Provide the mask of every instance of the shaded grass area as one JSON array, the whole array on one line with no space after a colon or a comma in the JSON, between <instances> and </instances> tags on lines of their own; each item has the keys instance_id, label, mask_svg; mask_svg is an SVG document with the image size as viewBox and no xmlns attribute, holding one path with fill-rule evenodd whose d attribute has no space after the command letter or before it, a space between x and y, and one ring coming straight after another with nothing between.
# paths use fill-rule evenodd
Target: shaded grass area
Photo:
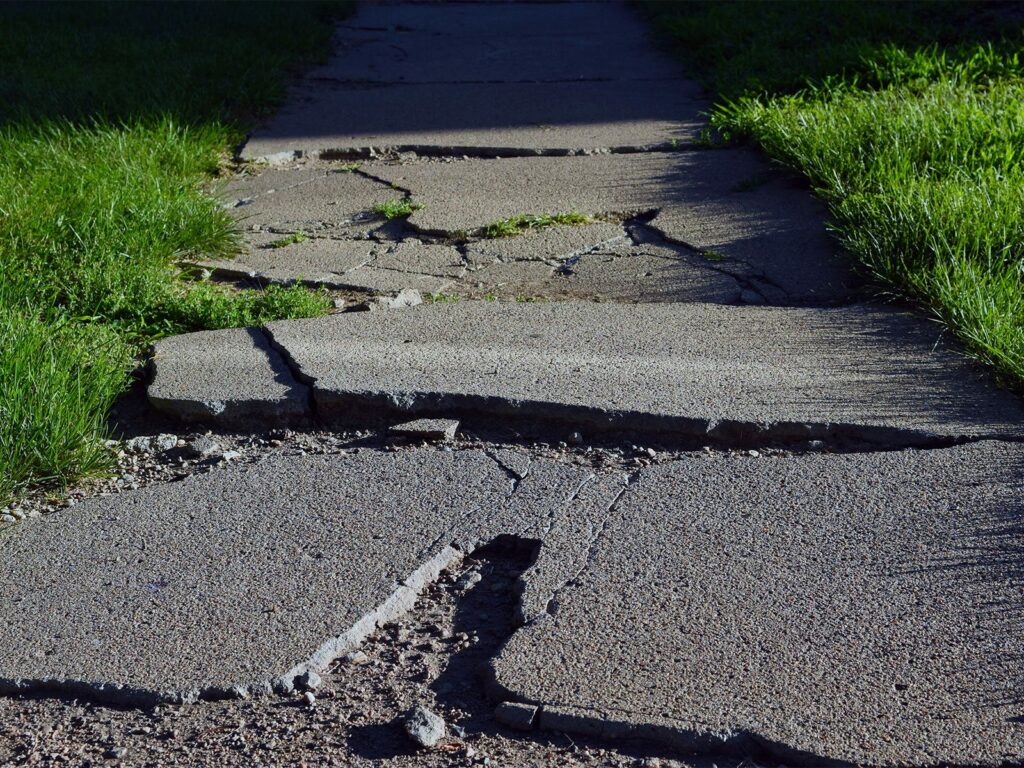
<instances>
[{"instance_id":1,"label":"shaded grass area","mask_svg":"<svg viewBox=\"0 0 1024 768\"><path fill-rule=\"evenodd\" d=\"M1024 9L1014 3L858 2L693 3L682 5L652 4L646 7L671 43L719 97L711 122L725 141L750 141L787 166L801 172L830 207L835 233L845 248L885 290L919 304L948 326L977 358L991 365L1006 385L1024 390L1024 108Z\"/></svg>"},{"instance_id":2,"label":"shaded grass area","mask_svg":"<svg viewBox=\"0 0 1024 768\"><path fill-rule=\"evenodd\" d=\"M333 19L349 10L350 3L9 3L0 5L0 207L0 489L2 501L37 483L63 484L109 465L110 457L102 447L107 409L126 387L138 353L156 336L193 330L256 324L269 320L317 315L327 310L327 298L300 287L239 291L213 283L192 281L177 265L187 259L229 257L239 250L239 238L233 220L213 195L221 168L251 119L271 109L282 98L289 69L322 58L329 50Z\"/></svg>"}]
</instances>

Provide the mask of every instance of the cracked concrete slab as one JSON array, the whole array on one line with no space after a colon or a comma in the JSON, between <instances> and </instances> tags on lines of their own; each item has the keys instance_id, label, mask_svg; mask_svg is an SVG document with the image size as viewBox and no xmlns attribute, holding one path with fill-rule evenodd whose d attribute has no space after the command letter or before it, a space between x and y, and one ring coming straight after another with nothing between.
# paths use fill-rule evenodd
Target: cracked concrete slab
<instances>
[{"instance_id":1,"label":"cracked concrete slab","mask_svg":"<svg viewBox=\"0 0 1024 768\"><path fill-rule=\"evenodd\" d=\"M620 474L596 475L582 486L573 501L561 515L541 521L521 535L543 542L536 559L522 575L519 581L518 620L524 624L534 620L546 612L559 591L581 573L588 564L592 549L604 528L609 511L626 489L628 478Z\"/></svg>"},{"instance_id":2,"label":"cracked concrete slab","mask_svg":"<svg viewBox=\"0 0 1024 768\"><path fill-rule=\"evenodd\" d=\"M645 245L602 249L581 255L558 271L556 279L562 293L569 296L624 302L696 302L734 304L741 300L742 288L732 276L718 271L702 257L663 247Z\"/></svg>"},{"instance_id":3,"label":"cracked concrete slab","mask_svg":"<svg viewBox=\"0 0 1024 768\"><path fill-rule=\"evenodd\" d=\"M448 35L486 39L496 37L548 37L554 44L570 36L633 42L647 38L649 28L630 8L614 3L599 2L567 3L454 3L368 4L359 8L358 13L338 27L343 32L394 32L400 34L410 31L425 34ZM615 56L614 49L607 54Z\"/></svg>"},{"instance_id":4,"label":"cracked concrete slab","mask_svg":"<svg viewBox=\"0 0 1024 768\"><path fill-rule=\"evenodd\" d=\"M653 44L638 34L629 38L628 31L610 30L602 36L561 35L556 37L528 32L521 35L510 34L505 30L489 29L485 35L467 35L453 28L442 33L409 29L397 16L405 13L404 7L391 17L404 28L400 30L370 31L341 28L337 37L338 53L330 62L309 72L307 78L356 82L423 83L491 83L613 80L617 81L661 80L667 88L679 89L696 99L703 95L693 82L680 80L679 63L659 52ZM609 4L603 11L615 17L617 22L632 21L626 9Z\"/></svg>"},{"instance_id":5,"label":"cracked concrete slab","mask_svg":"<svg viewBox=\"0 0 1024 768\"><path fill-rule=\"evenodd\" d=\"M329 238L311 237L302 241L276 247L272 244L281 243L288 237L272 233L256 233L247 236L249 251L232 260L201 261L197 264L213 271L218 276L230 278L255 278L274 283L289 283L299 281L337 287L342 275L369 263L376 243L366 240L345 240Z\"/></svg>"},{"instance_id":6,"label":"cracked concrete slab","mask_svg":"<svg viewBox=\"0 0 1024 768\"><path fill-rule=\"evenodd\" d=\"M1024 437L1024 402L992 386L986 374L941 341L941 329L910 314L876 306L798 309L697 304L517 303L466 301L422 306L384 315L348 313L320 319L277 322L267 328L301 379L311 382L318 415L328 421L346 422L383 414L468 415L565 421L598 429L658 430L704 440L738 444L769 440L852 439L882 444L910 445L988 436Z\"/></svg>"},{"instance_id":7,"label":"cracked concrete slab","mask_svg":"<svg viewBox=\"0 0 1024 768\"><path fill-rule=\"evenodd\" d=\"M695 82L681 79L676 63L649 43L647 26L628 9L615 4L553 5L432 4L427 11L412 4L361 8L356 17L338 28L338 54L326 65L310 72L294 90L287 106L249 139L241 154L247 159L350 154L370 155L381 150L417 151L422 154L495 155L633 150L697 139L705 121L701 114L707 107Z\"/></svg>"},{"instance_id":8,"label":"cracked concrete slab","mask_svg":"<svg viewBox=\"0 0 1024 768\"><path fill-rule=\"evenodd\" d=\"M376 205L401 199L402 193L357 173L339 170L299 169L269 170L256 177L245 177L244 185L257 185L265 191L251 198L249 202L235 207L233 212L242 227L252 230L269 230L276 233L313 232L320 234L343 234L355 228L365 228L367 224L380 224L382 219L371 211ZM269 182L260 181L267 174L273 176ZM246 186L237 191L248 191L250 187Z\"/></svg>"},{"instance_id":9,"label":"cracked concrete slab","mask_svg":"<svg viewBox=\"0 0 1024 768\"><path fill-rule=\"evenodd\" d=\"M697 140L705 123L701 114L708 104L688 97L686 87L673 88L660 81L610 82L384 85L359 85L322 82L297 86L283 109L253 135L241 152L244 159L365 155L386 150L413 151L424 154L504 156L541 153L576 154L603 151L631 151Z\"/></svg>"},{"instance_id":10,"label":"cracked concrete slab","mask_svg":"<svg viewBox=\"0 0 1024 768\"><path fill-rule=\"evenodd\" d=\"M550 300L585 300L631 302L699 302L732 304L740 302L743 290L733 277L710 268L700 257L666 248L627 245L575 255L564 260L559 268L542 261L497 261L468 271L461 282L451 285L447 290L475 298Z\"/></svg>"},{"instance_id":11,"label":"cracked concrete slab","mask_svg":"<svg viewBox=\"0 0 1024 768\"><path fill-rule=\"evenodd\" d=\"M154 344L153 377L147 388L147 397L155 408L184 421L214 422L221 425L244 427L254 422L284 424L296 422L309 417L310 396L308 388L297 380L261 330L249 328L198 332L159 340Z\"/></svg>"},{"instance_id":12,"label":"cracked concrete slab","mask_svg":"<svg viewBox=\"0 0 1024 768\"><path fill-rule=\"evenodd\" d=\"M425 232L446 234L480 229L491 223L525 213L550 214L577 212L594 215L659 212L651 224L672 240L711 254L722 262L718 266L746 278L761 277L783 290L790 302L825 303L847 299L859 284L841 251L825 232L825 210L808 192L785 179L764 179L769 167L755 153L745 150L703 150L581 157L519 158L397 165L367 164L367 172L410 192L424 207L410 215L409 224Z\"/></svg>"},{"instance_id":13,"label":"cracked concrete slab","mask_svg":"<svg viewBox=\"0 0 1024 768\"><path fill-rule=\"evenodd\" d=\"M349 240L325 237L308 237L304 241L282 245L282 235L259 233L247 236L250 241L249 251L233 260L201 261L197 265L211 270L221 278L256 279L272 283L302 283L332 288L365 290L375 293L396 293L406 288L429 292L441 291L466 272L460 252L451 246L421 243L415 240L393 243L382 243L365 239Z\"/></svg>"},{"instance_id":14,"label":"cracked concrete slab","mask_svg":"<svg viewBox=\"0 0 1024 768\"><path fill-rule=\"evenodd\" d=\"M408 240L400 243L382 244L376 248L371 266L380 269L450 278L460 278L466 273L466 267L462 256L455 248L445 245L423 244L416 240Z\"/></svg>"},{"instance_id":15,"label":"cracked concrete slab","mask_svg":"<svg viewBox=\"0 0 1024 768\"><path fill-rule=\"evenodd\" d=\"M215 187L215 192L227 207L236 208L252 203L256 198L281 192L326 177L332 169L322 166L308 167L276 168L255 168L243 173L236 174L226 182Z\"/></svg>"},{"instance_id":16,"label":"cracked concrete slab","mask_svg":"<svg viewBox=\"0 0 1024 768\"><path fill-rule=\"evenodd\" d=\"M565 226L552 226L534 230L528 230L516 236L479 240L466 245L466 255L469 266L480 267L496 262L535 261L556 264L574 256L605 246L628 242L628 237L620 225L602 222Z\"/></svg>"},{"instance_id":17,"label":"cracked concrete slab","mask_svg":"<svg viewBox=\"0 0 1024 768\"><path fill-rule=\"evenodd\" d=\"M514 634L493 664L498 685L509 699L542 704L539 726L614 737L642 736L685 748L721 751L808 765L997 765L1024 760L1019 661L1024 647L1019 625L1024 603L1021 575L1021 490L1024 485L1024 449L1018 444L986 442L941 450L761 458L709 456L646 468L608 517L584 571L560 590L550 612Z\"/></svg>"},{"instance_id":18,"label":"cracked concrete slab","mask_svg":"<svg viewBox=\"0 0 1024 768\"><path fill-rule=\"evenodd\" d=\"M582 469L538 473L538 493L514 494L507 470L480 451L448 451L426 448L390 453L363 450L353 455L272 457L251 465L234 465L177 482L83 503L67 513L34 520L9 533L0 552L5 577L0 586L0 691L54 691L126 704L218 698L290 688L295 677L310 669L319 672L384 622L410 609L418 592L461 554L447 544L467 525L487 540L503 532L487 522L501 515L522 528L558 512L579 486Z\"/></svg>"}]
</instances>

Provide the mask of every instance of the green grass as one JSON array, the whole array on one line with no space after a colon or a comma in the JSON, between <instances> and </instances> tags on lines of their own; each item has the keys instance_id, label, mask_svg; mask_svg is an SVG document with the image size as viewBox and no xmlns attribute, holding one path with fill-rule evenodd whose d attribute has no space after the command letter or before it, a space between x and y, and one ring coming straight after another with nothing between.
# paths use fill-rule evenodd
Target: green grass
<instances>
[{"instance_id":1,"label":"green grass","mask_svg":"<svg viewBox=\"0 0 1024 768\"><path fill-rule=\"evenodd\" d=\"M569 212L555 215L543 214L522 214L506 219L496 221L483 228L484 237L495 238L514 236L528 230L560 225L580 225L592 222L592 217L578 212Z\"/></svg>"},{"instance_id":2,"label":"green grass","mask_svg":"<svg viewBox=\"0 0 1024 768\"><path fill-rule=\"evenodd\" d=\"M286 247L290 245L302 243L308 241L308 236L303 232L299 231L276 240L272 241L268 244L270 248L278 249Z\"/></svg>"},{"instance_id":3,"label":"green grass","mask_svg":"<svg viewBox=\"0 0 1024 768\"><path fill-rule=\"evenodd\" d=\"M461 298L458 294L439 292L432 292L425 295L425 303L448 304L454 304L459 302Z\"/></svg>"},{"instance_id":4,"label":"green grass","mask_svg":"<svg viewBox=\"0 0 1024 768\"><path fill-rule=\"evenodd\" d=\"M1024 15L1007 5L936 3L727 3L652 6L660 29L720 97L711 120L723 140L752 142L785 166L800 171L829 206L836 236L862 267L885 291L912 301L946 324L977 358L991 365L1007 386L1024 389L1024 109L1024 67L1022 61Z\"/></svg>"},{"instance_id":5,"label":"green grass","mask_svg":"<svg viewBox=\"0 0 1024 768\"><path fill-rule=\"evenodd\" d=\"M405 197L395 200L391 200L378 204L373 207L372 211L388 220L409 216L415 211L423 208L423 205L412 201L411 197Z\"/></svg>"},{"instance_id":6,"label":"green grass","mask_svg":"<svg viewBox=\"0 0 1024 768\"><path fill-rule=\"evenodd\" d=\"M103 445L108 407L126 386L137 357L149 341L161 335L321 314L328 308L327 296L298 287L240 292L217 284L191 281L178 264L190 259L231 257L239 250L239 235L229 214L210 193L226 157L244 134L248 121L272 108L283 95L289 68L321 58L329 49L332 17L349 7L343 3L263 3L240 6L230 3L9 3L0 5L0 252L0 484L0 501L42 482L59 486L111 464Z\"/></svg>"}]
</instances>

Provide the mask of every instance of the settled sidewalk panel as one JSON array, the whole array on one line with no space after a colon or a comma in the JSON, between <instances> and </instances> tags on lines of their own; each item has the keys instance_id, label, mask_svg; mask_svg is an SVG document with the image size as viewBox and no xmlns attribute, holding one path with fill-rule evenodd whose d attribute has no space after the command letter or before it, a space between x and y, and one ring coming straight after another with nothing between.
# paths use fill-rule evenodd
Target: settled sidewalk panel
<instances>
[{"instance_id":1,"label":"settled sidewalk panel","mask_svg":"<svg viewBox=\"0 0 1024 768\"><path fill-rule=\"evenodd\" d=\"M381 313L345 313L322 319L273 323L267 328L274 345L299 379L310 387L317 418L327 423L354 424L412 415L510 417L558 422L598 430L646 430L727 445L824 439L894 447L943 444L970 439L1024 436L1024 405L1013 395L995 388L981 371L940 343L938 327L909 315L874 307L792 309L694 304L516 303L463 301ZM180 339L173 353L158 346L160 363L153 385L162 397L155 404L171 413L212 399L207 387L215 383L227 348L210 345L196 350Z\"/></svg>"}]
</instances>

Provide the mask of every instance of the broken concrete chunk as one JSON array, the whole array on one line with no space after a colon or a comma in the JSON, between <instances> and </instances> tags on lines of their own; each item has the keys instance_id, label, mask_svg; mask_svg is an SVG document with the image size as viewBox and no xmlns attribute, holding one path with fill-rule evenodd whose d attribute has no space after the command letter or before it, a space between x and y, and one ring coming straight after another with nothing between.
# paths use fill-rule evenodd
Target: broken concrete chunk
<instances>
[{"instance_id":1,"label":"broken concrete chunk","mask_svg":"<svg viewBox=\"0 0 1024 768\"><path fill-rule=\"evenodd\" d=\"M308 392L304 384L299 383L261 330L250 328L200 332L162 339L156 342L153 362L154 376L147 390L147 398L158 410L187 422L206 422L243 427L255 422L263 426L297 421L309 416Z\"/></svg>"},{"instance_id":2,"label":"broken concrete chunk","mask_svg":"<svg viewBox=\"0 0 1024 768\"><path fill-rule=\"evenodd\" d=\"M446 736L446 724L442 718L422 705L418 705L407 714L403 724L405 731L411 740L421 747L426 748L432 748Z\"/></svg>"},{"instance_id":3,"label":"broken concrete chunk","mask_svg":"<svg viewBox=\"0 0 1024 768\"><path fill-rule=\"evenodd\" d=\"M201 435L188 443L186 450L189 455L195 458L202 459L216 457L222 455L224 451L223 447L214 439L210 436L206 435Z\"/></svg>"},{"instance_id":4,"label":"broken concrete chunk","mask_svg":"<svg viewBox=\"0 0 1024 768\"><path fill-rule=\"evenodd\" d=\"M423 303L422 295L418 290L410 288L403 288L397 295L392 297L382 296L373 297L366 302L367 306L370 310L379 309L398 309L411 307L419 305Z\"/></svg>"},{"instance_id":5,"label":"broken concrete chunk","mask_svg":"<svg viewBox=\"0 0 1024 768\"><path fill-rule=\"evenodd\" d=\"M512 728L519 730L532 730L539 708L535 705L516 702L502 702L496 708L494 714L496 720Z\"/></svg>"},{"instance_id":6,"label":"broken concrete chunk","mask_svg":"<svg viewBox=\"0 0 1024 768\"><path fill-rule=\"evenodd\" d=\"M448 441L453 440L459 425L459 421L448 419L420 419L392 426L389 431L393 434L429 440L435 440Z\"/></svg>"},{"instance_id":7,"label":"broken concrete chunk","mask_svg":"<svg viewBox=\"0 0 1024 768\"><path fill-rule=\"evenodd\" d=\"M160 452L171 450L176 447L178 439L176 435L170 434L161 434L154 436L140 436L132 438L125 442L125 450L130 453L137 453Z\"/></svg>"}]
</instances>

